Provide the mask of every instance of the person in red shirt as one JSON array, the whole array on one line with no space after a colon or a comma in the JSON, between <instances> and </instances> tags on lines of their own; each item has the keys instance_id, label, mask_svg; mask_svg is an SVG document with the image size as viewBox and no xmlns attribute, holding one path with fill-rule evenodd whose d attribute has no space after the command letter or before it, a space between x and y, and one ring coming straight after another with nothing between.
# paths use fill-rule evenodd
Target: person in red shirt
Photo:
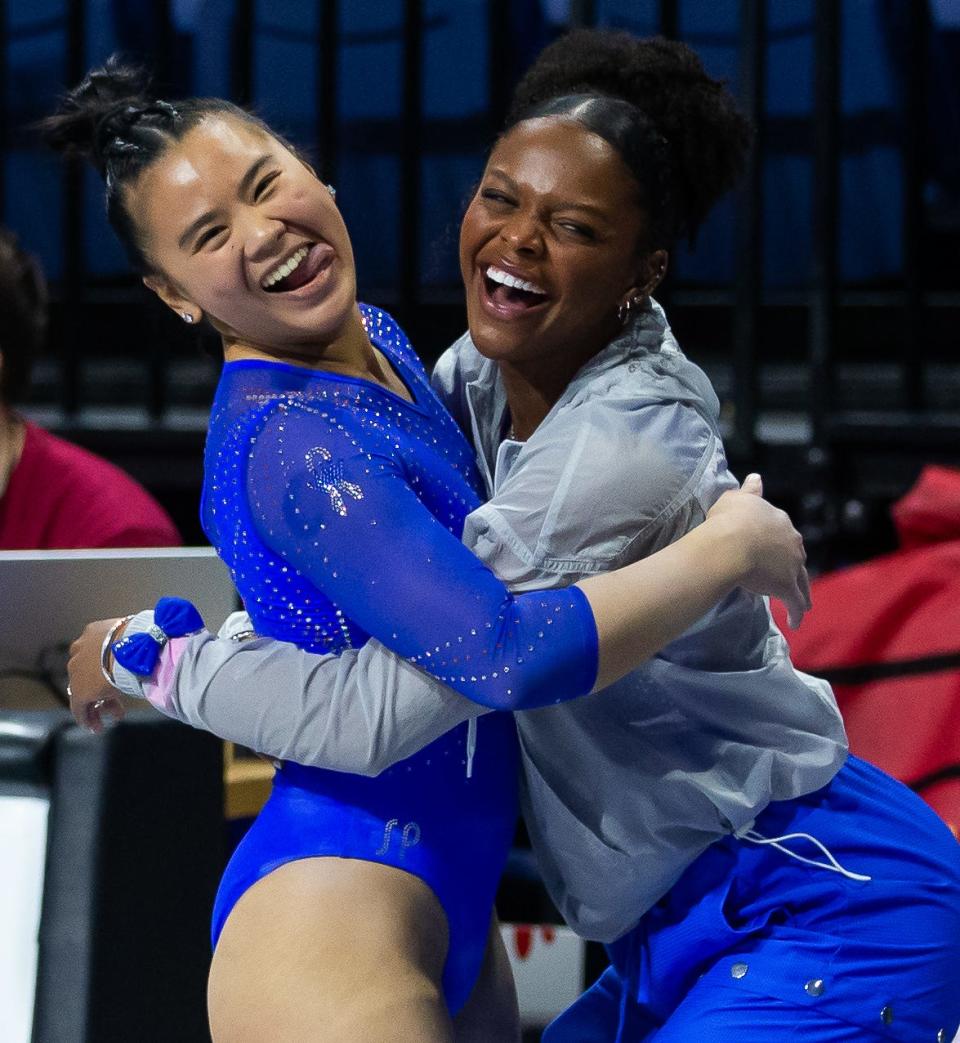
<instances>
[{"instance_id":1,"label":"person in red shirt","mask_svg":"<svg viewBox=\"0 0 960 1043\"><path fill-rule=\"evenodd\" d=\"M157 502L133 479L111 463L48 432L21 417L12 407L28 386L32 361L42 343L48 311L45 281L37 262L21 248L11 232L0 229L0 550L176 546L182 543L173 522Z\"/></svg>"}]
</instances>

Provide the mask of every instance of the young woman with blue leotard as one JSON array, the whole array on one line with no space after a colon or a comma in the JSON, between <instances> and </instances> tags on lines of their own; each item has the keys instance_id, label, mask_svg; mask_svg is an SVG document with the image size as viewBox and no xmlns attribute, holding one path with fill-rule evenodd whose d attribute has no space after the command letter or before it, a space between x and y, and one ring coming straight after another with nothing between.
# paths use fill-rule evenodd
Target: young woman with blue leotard
<instances>
[{"instance_id":1,"label":"young woman with blue leotard","mask_svg":"<svg viewBox=\"0 0 960 1043\"><path fill-rule=\"evenodd\" d=\"M196 100L173 104L147 99L126 71L110 66L90 75L47 126L54 144L90 154L106 181L108 214L151 288L188 323L206 317L222 336L226 363L214 405L206 454L203 511L206 530L231 569L258 630L314 651L354 648L373 636L487 708L514 710L552 704L611 683L685 628L738 583L779 594L801 613L806 600L801 549L787 520L753 496L730 494L695 533L648 560L565 589L514 595L459 542L465 516L480 504L481 488L471 449L433 391L401 332L383 312L357 307L351 246L330 192L288 147L259 122L223 102ZM215 910L216 950L211 988L211 1021L215 1039L445 1040L507 1038L515 1032L510 1010L469 1012L495 967L481 975L495 891L515 816L516 740L511 718L494 713L478 723L484 755L469 778L464 728L445 736L374 780L284 764L270 801L228 867ZM635 287L609 287L612 307ZM464 1014L455 1031L448 1016Z\"/></svg>"}]
</instances>

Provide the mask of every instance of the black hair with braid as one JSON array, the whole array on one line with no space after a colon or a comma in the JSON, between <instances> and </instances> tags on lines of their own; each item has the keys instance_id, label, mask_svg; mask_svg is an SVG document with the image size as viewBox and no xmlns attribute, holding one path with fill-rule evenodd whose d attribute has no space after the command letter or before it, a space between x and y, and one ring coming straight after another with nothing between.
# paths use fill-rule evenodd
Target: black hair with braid
<instances>
[{"instance_id":1,"label":"black hair with braid","mask_svg":"<svg viewBox=\"0 0 960 1043\"><path fill-rule=\"evenodd\" d=\"M257 117L227 100L216 98L191 98L172 103L154 98L149 91L149 76L142 67L126 65L114 54L102 67L91 70L80 84L66 94L57 112L37 124L46 142L59 152L86 157L104 179L107 216L135 268L143 273L152 270L134 217L127 205L125 192L168 148L209 115L230 116L256 126L297 154L292 145Z\"/></svg>"},{"instance_id":2,"label":"black hair with braid","mask_svg":"<svg viewBox=\"0 0 960 1043\"><path fill-rule=\"evenodd\" d=\"M651 219L651 248L667 247L683 236L692 242L714 203L735 185L741 175L752 138L752 128L723 83L708 76L695 52L680 42L659 38L639 38L625 32L582 28L568 33L546 48L523 77L514 93L504 132L526 119L562 115L576 120L616 148L640 186L641 203Z\"/></svg>"},{"instance_id":3,"label":"black hair with braid","mask_svg":"<svg viewBox=\"0 0 960 1043\"><path fill-rule=\"evenodd\" d=\"M48 297L46 283L38 261L20 246L16 236L9 230L0 228L0 355L2 359L0 370L0 405L8 405L19 400L28 388L33 361L44 343L48 314Z\"/></svg>"}]
</instances>

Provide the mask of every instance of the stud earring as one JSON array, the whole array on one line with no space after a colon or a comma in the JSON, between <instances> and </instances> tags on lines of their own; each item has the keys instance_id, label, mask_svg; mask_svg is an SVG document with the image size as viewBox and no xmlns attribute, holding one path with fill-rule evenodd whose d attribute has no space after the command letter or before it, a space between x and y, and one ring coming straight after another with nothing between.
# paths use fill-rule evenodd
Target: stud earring
<instances>
[{"instance_id":1,"label":"stud earring","mask_svg":"<svg viewBox=\"0 0 960 1043\"><path fill-rule=\"evenodd\" d=\"M336 188L331 184L327 182L326 186L331 195L335 199L336 197Z\"/></svg>"},{"instance_id":2,"label":"stud earring","mask_svg":"<svg viewBox=\"0 0 960 1043\"><path fill-rule=\"evenodd\" d=\"M184 311L181 315L182 320L188 324L193 324L195 320L193 315L191 313Z\"/></svg>"}]
</instances>

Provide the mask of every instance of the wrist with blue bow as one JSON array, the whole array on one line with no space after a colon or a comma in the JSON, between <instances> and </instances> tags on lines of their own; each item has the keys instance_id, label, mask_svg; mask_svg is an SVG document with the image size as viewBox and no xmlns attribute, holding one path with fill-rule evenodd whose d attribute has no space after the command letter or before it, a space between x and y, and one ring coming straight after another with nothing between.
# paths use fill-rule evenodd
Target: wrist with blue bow
<instances>
[{"instance_id":1,"label":"wrist with blue bow","mask_svg":"<svg viewBox=\"0 0 960 1043\"><path fill-rule=\"evenodd\" d=\"M113 659L111 683L124 693L135 697L144 698L142 679L148 678L153 674L162 651L170 639L187 636L204 628L203 619L193 604L182 598L166 597L159 600L154 610L139 613L130 618L122 638L109 646Z\"/></svg>"}]
</instances>

